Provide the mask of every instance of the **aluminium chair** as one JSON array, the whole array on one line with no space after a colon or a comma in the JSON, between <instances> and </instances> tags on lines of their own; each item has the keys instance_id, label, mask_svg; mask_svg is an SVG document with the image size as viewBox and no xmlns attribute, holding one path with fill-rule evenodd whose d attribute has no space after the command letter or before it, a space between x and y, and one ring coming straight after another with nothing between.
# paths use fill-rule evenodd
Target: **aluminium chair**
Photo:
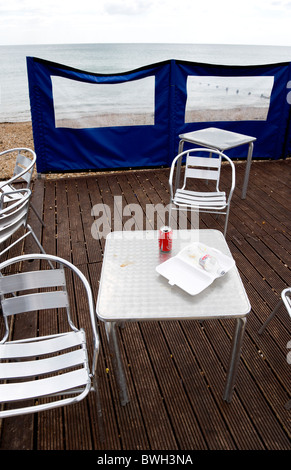
<instances>
[{"instance_id":1,"label":"aluminium chair","mask_svg":"<svg viewBox=\"0 0 291 470\"><path fill-rule=\"evenodd\" d=\"M223 153L217 150L204 148L197 148L184 151L177 155L173 161L171 166L169 180L170 197L169 226L171 223L172 210L186 209L191 211L208 213L221 214L225 215L224 235L226 235L229 215L230 205L231 200L235 186L235 168L233 163L230 158ZM231 176L228 191L220 191L219 187L221 172L221 165L223 160L227 161L230 165L231 169ZM198 183L198 181L208 183L213 180L214 189L209 191L193 190L193 184ZM180 170L182 162L185 157L185 171L182 185L180 182Z\"/></svg>"},{"instance_id":2,"label":"aluminium chair","mask_svg":"<svg viewBox=\"0 0 291 470\"><path fill-rule=\"evenodd\" d=\"M281 292L281 298L273 310L259 330L257 333L261 335L269 323L272 319L277 313L283 304L284 305L285 305L287 311L291 319L291 287L288 287ZM291 409L291 399L290 401L286 403L285 408L287 409Z\"/></svg>"},{"instance_id":3,"label":"aluminium chair","mask_svg":"<svg viewBox=\"0 0 291 470\"><path fill-rule=\"evenodd\" d=\"M21 197L9 200L10 192L0 194L0 260L2 255L15 245L25 239L29 235L31 234L42 253L45 253L44 249L34 232L32 228L27 222L29 208L31 195L31 189L21 189L12 191L14 197L19 193ZM18 236L22 227L24 232ZM11 238L15 233L15 237ZM4 204L4 200L7 202Z\"/></svg>"},{"instance_id":4,"label":"aluminium chair","mask_svg":"<svg viewBox=\"0 0 291 470\"><path fill-rule=\"evenodd\" d=\"M5 328L4 336L0 342L0 418L29 414L76 403L84 399L90 391L95 391L99 426L99 431L103 433L101 405L96 375L99 347L99 335L97 329L92 291L86 278L80 270L69 262L57 256L42 254L30 254L16 257L0 263L0 295ZM52 333L34 337L25 337L11 341L11 315L15 317L23 313L27 315L38 315L39 324L44 324L53 331L53 325L58 325ZM79 324L83 322L90 325L85 333L84 329L75 325L73 321L73 306L79 296L82 313L78 319ZM33 271L26 270L26 262L40 260L41 269ZM66 288L73 283L76 297ZM54 264L54 269L47 269L47 261ZM20 272L16 269L20 262ZM13 275L10 271L17 271Z\"/></svg>"},{"instance_id":5,"label":"aluminium chair","mask_svg":"<svg viewBox=\"0 0 291 470\"><path fill-rule=\"evenodd\" d=\"M16 153L16 160L14 169L13 174L11 178L5 181L0 181L0 195L3 193L8 193L4 201L4 202L17 200L23 196L17 191L20 187L30 189L31 181L36 161L36 155L34 151L28 148L13 148L0 153L0 158L5 155L14 156ZM43 221L32 204L30 206L36 215L40 222L44 225Z\"/></svg>"}]
</instances>

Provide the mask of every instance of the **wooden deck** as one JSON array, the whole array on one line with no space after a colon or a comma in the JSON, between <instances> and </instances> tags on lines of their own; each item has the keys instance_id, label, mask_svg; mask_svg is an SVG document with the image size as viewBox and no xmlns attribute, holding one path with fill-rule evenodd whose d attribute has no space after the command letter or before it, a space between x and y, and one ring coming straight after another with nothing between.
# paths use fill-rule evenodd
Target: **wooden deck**
<instances>
[{"instance_id":1,"label":"wooden deck","mask_svg":"<svg viewBox=\"0 0 291 470\"><path fill-rule=\"evenodd\" d=\"M232 321L207 321L202 324L192 321L129 323L119 331L131 402L124 407L120 406L103 324L99 324L101 341L98 371L103 409L105 441L100 442L93 395L74 406L19 418L11 418L0 421L0 449L15 450L200 450L291 450L291 411L285 410L284 405L290 398L291 387L290 378L291 365L287 361L287 344L291 339L291 320L283 308L261 336L257 334L261 325L277 303L282 289L291 285L291 215L290 206L291 194L290 181L291 159L283 161L253 162L246 200L241 200L241 193L245 163L236 163L237 184L231 208L227 240L238 267L252 306L252 311L248 319L234 395L231 404L226 404L222 399L233 325ZM46 226L43 230L31 211L30 219L47 252L66 258L82 269L90 281L96 298L105 240L94 240L91 234L93 219L90 211L95 204L103 203L108 205L115 220L123 223L130 218L113 211L113 196L122 196L123 204L138 203L145 209L146 204L168 203L168 169L106 173L95 176L35 180L33 202L42 211ZM211 215L202 215L200 227L223 228L223 218L217 219ZM149 220L151 228L159 227L160 221ZM32 241L25 249L31 252L35 249Z\"/></svg>"}]
</instances>

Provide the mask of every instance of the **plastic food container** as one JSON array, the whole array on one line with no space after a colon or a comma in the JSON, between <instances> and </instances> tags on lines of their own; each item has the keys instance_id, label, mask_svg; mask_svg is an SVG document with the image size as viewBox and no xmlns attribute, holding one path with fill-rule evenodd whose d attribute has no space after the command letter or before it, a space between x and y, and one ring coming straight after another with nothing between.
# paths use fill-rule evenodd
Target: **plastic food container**
<instances>
[{"instance_id":1,"label":"plastic food container","mask_svg":"<svg viewBox=\"0 0 291 470\"><path fill-rule=\"evenodd\" d=\"M176 285L191 295L196 295L212 284L214 280L225 275L236 264L233 258L224 254L215 248L209 247L201 243L193 243L182 250L175 256L162 263L156 267L156 271L161 275L168 279L170 285Z\"/></svg>"}]
</instances>

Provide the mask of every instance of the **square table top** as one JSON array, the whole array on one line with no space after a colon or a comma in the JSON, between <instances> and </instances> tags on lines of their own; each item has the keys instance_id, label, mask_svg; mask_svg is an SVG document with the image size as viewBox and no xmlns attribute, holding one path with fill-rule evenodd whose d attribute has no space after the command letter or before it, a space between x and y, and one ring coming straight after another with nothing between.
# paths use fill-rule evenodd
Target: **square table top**
<instances>
[{"instance_id":1,"label":"square table top","mask_svg":"<svg viewBox=\"0 0 291 470\"><path fill-rule=\"evenodd\" d=\"M255 141L256 138L234 132L212 127L203 129L179 135L180 139L211 148L218 149L222 151Z\"/></svg>"},{"instance_id":2,"label":"square table top","mask_svg":"<svg viewBox=\"0 0 291 470\"><path fill-rule=\"evenodd\" d=\"M171 253L161 253L158 244L158 231L120 231L112 232L107 236L99 289L96 311L99 318L104 321L128 321L190 319L240 318L246 316L250 310L249 301L236 266L232 267L223 277L215 279L211 285L197 295L192 296L177 286L171 286L166 278L156 273L156 266L177 254L183 248L194 242L200 242L217 249L226 255L231 254L222 232L215 230L173 230L173 248Z\"/></svg>"}]
</instances>

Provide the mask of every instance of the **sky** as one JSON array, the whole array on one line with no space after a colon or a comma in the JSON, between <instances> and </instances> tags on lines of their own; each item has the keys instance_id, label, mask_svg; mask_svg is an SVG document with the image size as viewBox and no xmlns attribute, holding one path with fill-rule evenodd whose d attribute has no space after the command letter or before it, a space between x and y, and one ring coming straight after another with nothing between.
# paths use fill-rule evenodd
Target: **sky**
<instances>
[{"instance_id":1,"label":"sky","mask_svg":"<svg viewBox=\"0 0 291 470\"><path fill-rule=\"evenodd\" d=\"M170 43L270 45L291 46L291 0L244 0L239 2L235 0L41 0L0 0L0 45L44 44L105 43Z\"/></svg>"}]
</instances>

